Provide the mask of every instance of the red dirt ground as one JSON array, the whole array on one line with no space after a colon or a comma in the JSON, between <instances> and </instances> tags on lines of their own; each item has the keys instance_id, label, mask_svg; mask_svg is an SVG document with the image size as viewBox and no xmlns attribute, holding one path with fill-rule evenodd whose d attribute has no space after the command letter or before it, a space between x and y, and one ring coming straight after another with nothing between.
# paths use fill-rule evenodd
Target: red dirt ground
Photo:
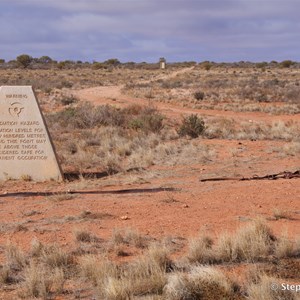
<instances>
[{"instance_id":1,"label":"red dirt ground","mask_svg":"<svg viewBox=\"0 0 300 300\"><path fill-rule=\"evenodd\" d=\"M251 177L255 175L275 174L287 170L292 172L300 169L300 157L281 155L285 141L264 141L208 140L199 138L192 142L209 146L216 151L213 159L203 164L185 164L173 166L152 166L142 171L133 171L96 179L85 179L61 183L51 182L38 183L19 181L0 182L0 264L4 259L4 246L10 242L18 245L26 251L30 249L31 243L35 238L46 244L58 243L69 250L75 250L78 246L74 237L74 231L80 229L87 230L101 239L108 240L116 228L134 228L142 234L158 239L170 236L179 249L186 244L186 240L204 231L214 237L226 231L232 232L258 217L265 218L275 234L287 233L292 240L300 236L300 179L259 180L245 181L232 180L226 181L200 182L200 179L216 177ZM183 114L198 113L206 117L224 117L238 121L265 122L293 120L300 123L300 115L286 115L274 116L263 113L253 113L191 109L159 102L155 105L164 114L173 119L179 120ZM96 105L111 104L121 107L132 104L147 104L148 100L132 98L121 94L122 86L98 87L77 91L76 95L83 101L89 101ZM245 265L223 270L228 273L232 272L243 280ZM0 294L0 299L17 299L17 291L3 290ZM289 218L276 220L273 213L277 209L288 214ZM59 192L77 191L72 199L59 198ZM125 249L131 254L130 259L139 252L135 249ZM117 194L109 192L118 190L129 190L129 192ZM91 212L95 217L85 218L85 212ZM129 258L117 257L121 262ZM93 297L88 290L87 299ZM45 195L46 191L54 194L51 196ZM154 188L166 188L156 192ZM65 295L55 299L67 299ZM177 255L186 250L185 246Z\"/></svg>"},{"instance_id":2,"label":"red dirt ground","mask_svg":"<svg viewBox=\"0 0 300 300\"><path fill-rule=\"evenodd\" d=\"M69 248L74 242L73 231L77 228L86 228L100 238L108 239L114 228L130 227L156 238L170 236L187 238L197 235L200 230L206 230L213 235L226 231L232 231L259 216L265 218L276 233L287 230L290 237L296 237L300 232L300 179L238 181L200 182L201 178L263 175L281 172L286 170L293 171L300 170L300 157L290 156L282 156L272 149L280 149L285 142L279 141L257 141L213 140L199 139L195 142L215 146L217 159L204 165L199 164L172 166L153 166L142 172L131 172L93 180L82 180L61 183L49 182L41 183L8 181L0 183L0 218L2 226L0 230L0 244L4 246L9 240L28 250L34 237L46 243L56 242ZM221 116L241 120L263 121L284 120L300 121L300 115L273 116L262 113L239 113L227 111L197 110L179 107L175 107L170 104L158 103L156 107L168 116L180 118L181 114L195 112L210 116ZM109 87L99 87L78 91L77 94L82 100L89 101L97 105L107 103L121 106L136 103L147 103L147 100L130 98L121 94L121 86L111 86ZM70 200L55 201L55 197L36 195L26 195L26 192L57 192L69 190L83 191ZM85 211L102 214L98 219L83 220L78 217ZM275 220L273 214L275 209L289 212L291 218ZM97 191L109 191L121 189L138 190L123 194L97 194ZM175 191L152 192L146 189L158 188L175 188ZM230 154L232 149L236 150L236 156Z\"/></svg>"}]
</instances>

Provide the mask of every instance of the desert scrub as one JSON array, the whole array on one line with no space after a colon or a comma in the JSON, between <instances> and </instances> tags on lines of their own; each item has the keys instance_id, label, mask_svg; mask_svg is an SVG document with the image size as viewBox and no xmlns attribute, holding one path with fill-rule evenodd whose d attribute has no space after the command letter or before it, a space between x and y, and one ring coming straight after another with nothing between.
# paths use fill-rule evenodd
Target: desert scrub
<instances>
[{"instance_id":1,"label":"desert scrub","mask_svg":"<svg viewBox=\"0 0 300 300\"><path fill-rule=\"evenodd\" d=\"M61 268L49 269L42 264L37 264L33 262L24 270L24 281L22 284L22 288L19 294L22 298L28 298L28 297L48 299L52 295L61 294L63 290L65 280L65 276L64 272Z\"/></svg>"},{"instance_id":2,"label":"desert scrub","mask_svg":"<svg viewBox=\"0 0 300 300\"><path fill-rule=\"evenodd\" d=\"M189 250L186 258L191 263L211 264L229 261L254 261L267 258L271 254L274 243L274 238L269 229L265 224L260 221L256 221L256 222L246 227L239 230L234 237L226 234L220 236L215 246L211 237L203 236L190 240L189 245Z\"/></svg>"},{"instance_id":3,"label":"desert scrub","mask_svg":"<svg viewBox=\"0 0 300 300\"><path fill-rule=\"evenodd\" d=\"M277 288L273 289L269 287L279 287L282 285L281 284L277 278L270 277L263 273L258 275L258 279L253 282L250 283L247 289L247 293L248 295L247 299L251 300L264 299L284 299L295 300L297 299L295 295L290 291L286 290L287 291L284 291L279 288Z\"/></svg>"},{"instance_id":4,"label":"desert scrub","mask_svg":"<svg viewBox=\"0 0 300 300\"><path fill-rule=\"evenodd\" d=\"M110 242L111 246L123 244L132 245L138 248L145 248L148 242L148 239L144 236L137 232L137 231L130 228L125 228L127 229L114 229L112 235Z\"/></svg>"},{"instance_id":5,"label":"desert scrub","mask_svg":"<svg viewBox=\"0 0 300 300\"><path fill-rule=\"evenodd\" d=\"M152 294L156 295L160 295L163 293L163 289L166 283L166 273L170 264L168 257L168 250L161 246L153 244L149 248L140 258L120 268L119 276L107 276L105 287L97 290L99 294L106 299L127 299L136 296Z\"/></svg>"},{"instance_id":6,"label":"desert scrub","mask_svg":"<svg viewBox=\"0 0 300 300\"><path fill-rule=\"evenodd\" d=\"M193 95L195 99L199 101L199 100L203 100L205 95L203 91L196 91Z\"/></svg>"},{"instance_id":7,"label":"desert scrub","mask_svg":"<svg viewBox=\"0 0 300 300\"><path fill-rule=\"evenodd\" d=\"M187 273L173 273L168 276L168 281L164 288L164 292L166 299L171 300L196 299L235 299L235 297L239 292L236 291L236 284L229 279L220 271L213 267L207 266L192 266Z\"/></svg>"},{"instance_id":8,"label":"desert scrub","mask_svg":"<svg viewBox=\"0 0 300 300\"><path fill-rule=\"evenodd\" d=\"M205 130L205 124L203 120L196 114L191 114L191 115L184 117L182 122L178 130L178 134L181 136L189 136L192 138L196 138L203 134Z\"/></svg>"},{"instance_id":9,"label":"desert scrub","mask_svg":"<svg viewBox=\"0 0 300 300\"><path fill-rule=\"evenodd\" d=\"M17 293L18 297L25 299L37 298L50 299L57 297L65 297L66 293L74 293L74 297L79 298L84 295L76 287L80 282L84 288L84 294L88 293L95 299L168 299L172 300L197 299L231 299L235 300L248 299L296 299L293 293L278 291L273 291L269 288L271 283L285 282L289 283L299 278L299 267L297 258L300 252L300 243L288 239L287 235L274 237L268 226L261 220L257 220L241 228L234 234L222 234L216 240L206 235L195 238L190 245L186 256L172 260L170 258L174 245L170 248L164 243L158 241L154 243L134 230L116 230L106 246L111 243L117 245L130 245L139 248L140 254L122 263L111 261L111 249L100 247L94 247L93 254L83 251L65 251L56 245L45 245L37 240L33 240L31 249L29 253L22 253L21 265L17 268L14 262L20 254L16 255L17 246L11 245L10 252L0 269L0 286L9 285L9 289ZM286 262L294 264L294 274L284 268L284 275L276 274L276 278L270 277L279 265ZM247 262L243 281L236 281L232 270L236 267L241 267L240 262ZM278 276L287 276L282 279Z\"/></svg>"},{"instance_id":10,"label":"desert scrub","mask_svg":"<svg viewBox=\"0 0 300 300\"><path fill-rule=\"evenodd\" d=\"M124 125L125 119L123 114L121 114L119 110L109 105L95 107L91 104L86 102L82 103L76 107L69 107L61 111L54 114L48 116L48 122L50 123L50 127L53 123L58 124L62 127L69 127L73 129L84 129L93 128L97 126L120 126Z\"/></svg>"},{"instance_id":11,"label":"desert scrub","mask_svg":"<svg viewBox=\"0 0 300 300\"><path fill-rule=\"evenodd\" d=\"M83 170L101 170L109 173L118 172L133 167L146 167L153 164L153 150L160 144L161 140L160 135L153 133L145 135L140 132L132 132L122 128L116 127L110 127L106 126L89 130L85 129L78 134L72 132L63 134L59 136L59 140L56 140L56 135L54 135L54 141L64 169L69 168L76 162L76 169L80 172ZM76 143L76 152L69 148L69 142L70 135L74 137L71 143Z\"/></svg>"},{"instance_id":12,"label":"desert scrub","mask_svg":"<svg viewBox=\"0 0 300 300\"><path fill-rule=\"evenodd\" d=\"M142 107L144 106L135 105L127 108L121 109L116 108L110 105L94 106L90 103L84 102L75 107L69 107L59 112L46 116L50 127L56 127L75 129L89 129L107 126L111 126L141 130L145 132L159 132L163 127L163 122L164 116L159 113L154 107L148 106Z\"/></svg>"},{"instance_id":13,"label":"desert scrub","mask_svg":"<svg viewBox=\"0 0 300 300\"><path fill-rule=\"evenodd\" d=\"M17 270L22 270L28 263L27 257L26 256L22 249L18 247L18 246L11 243L8 243L5 247L5 255L8 267L9 266Z\"/></svg>"},{"instance_id":14,"label":"desert scrub","mask_svg":"<svg viewBox=\"0 0 300 300\"><path fill-rule=\"evenodd\" d=\"M287 122L279 121L272 122L271 124L267 124L262 122L253 124L252 122L244 122L238 123L232 119L218 118L208 119L206 121L207 126L204 133L207 138L235 139L256 140L281 140L298 142L300 138L298 133L300 132L300 125L298 122L290 121Z\"/></svg>"},{"instance_id":15,"label":"desert scrub","mask_svg":"<svg viewBox=\"0 0 300 300\"><path fill-rule=\"evenodd\" d=\"M296 244L288 240L286 236L276 237L273 235L269 227L261 220L256 220L249 225L239 229L234 235L224 234L220 235L216 241L207 236L201 236L190 240L188 246L188 252L185 258L189 263L214 264L219 264L225 262L248 262L267 261L273 255L280 258L296 256L299 251L299 246Z\"/></svg>"},{"instance_id":16,"label":"desert scrub","mask_svg":"<svg viewBox=\"0 0 300 300\"><path fill-rule=\"evenodd\" d=\"M84 229L75 229L73 233L76 240L78 242L90 243L97 240L97 238L90 232Z\"/></svg>"}]
</instances>

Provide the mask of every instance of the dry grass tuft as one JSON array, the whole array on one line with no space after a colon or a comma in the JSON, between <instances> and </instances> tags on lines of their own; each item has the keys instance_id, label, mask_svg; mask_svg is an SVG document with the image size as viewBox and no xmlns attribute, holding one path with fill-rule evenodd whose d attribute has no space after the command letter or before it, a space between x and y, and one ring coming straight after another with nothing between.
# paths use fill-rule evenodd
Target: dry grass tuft
<instances>
[{"instance_id":1,"label":"dry grass tuft","mask_svg":"<svg viewBox=\"0 0 300 300\"><path fill-rule=\"evenodd\" d=\"M130 295L130 291L129 293L130 288L129 283L122 279L115 278L113 277L109 277L102 291L98 290L100 297L102 297L102 295L106 295L104 299L115 300L127 300L131 298Z\"/></svg>"},{"instance_id":2,"label":"dry grass tuft","mask_svg":"<svg viewBox=\"0 0 300 300\"><path fill-rule=\"evenodd\" d=\"M294 141L296 142L291 142L284 145L283 148L283 152L287 155L292 156L296 156L300 154L300 142L298 142Z\"/></svg>"},{"instance_id":3,"label":"dry grass tuft","mask_svg":"<svg viewBox=\"0 0 300 300\"><path fill-rule=\"evenodd\" d=\"M28 262L26 257L23 251L17 246L10 243L6 245L5 250L5 255L7 263L11 268L19 270L21 270L26 266Z\"/></svg>"},{"instance_id":4,"label":"dry grass tuft","mask_svg":"<svg viewBox=\"0 0 300 300\"><path fill-rule=\"evenodd\" d=\"M11 281L10 272L10 267L7 265L5 265L0 267L0 284L6 284L11 283L12 279Z\"/></svg>"},{"instance_id":5,"label":"dry grass tuft","mask_svg":"<svg viewBox=\"0 0 300 300\"><path fill-rule=\"evenodd\" d=\"M228 241L227 245L232 245L231 256L231 260L236 261L256 261L267 257L271 253L272 249L272 243L275 239L268 226L261 220L257 220L248 226L239 230L232 239L232 242ZM219 253L222 257L223 250L225 252L225 256L228 255L228 249L220 247L219 249Z\"/></svg>"},{"instance_id":6,"label":"dry grass tuft","mask_svg":"<svg viewBox=\"0 0 300 300\"><path fill-rule=\"evenodd\" d=\"M160 245L151 245L141 258L124 266L120 272L119 277L109 277L104 292L102 295L105 299L131 299L131 297L152 294L159 295L163 293L163 289L166 283L166 272L170 265L170 262L168 258L168 250ZM99 293L102 292L98 289Z\"/></svg>"},{"instance_id":7,"label":"dry grass tuft","mask_svg":"<svg viewBox=\"0 0 300 300\"><path fill-rule=\"evenodd\" d=\"M198 263L205 264L214 262L216 258L212 249L213 241L210 237L206 236L201 236L198 238L190 240L189 244L189 248L187 256L188 261L191 263Z\"/></svg>"},{"instance_id":8,"label":"dry grass tuft","mask_svg":"<svg viewBox=\"0 0 300 300\"><path fill-rule=\"evenodd\" d=\"M266 224L261 220L256 220L256 221L241 229L234 235L224 234L220 236L216 244L215 245L210 237L204 236L191 240L189 244L189 250L186 258L191 263L211 264L216 263L234 261L232 262L245 261L251 262L266 259L274 250L274 246L275 238Z\"/></svg>"},{"instance_id":9,"label":"dry grass tuft","mask_svg":"<svg viewBox=\"0 0 300 300\"><path fill-rule=\"evenodd\" d=\"M145 248L147 244L147 239L142 235L135 230L134 230L130 228L125 228L127 229L115 229L112 234L112 236L110 242L111 246L119 245L121 244L125 244L134 246L138 248Z\"/></svg>"},{"instance_id":10,"label":"dry grass tuft","mask_svg":"<svg viewBox=\"0 0 300 300\"><path fill-rule=\"evenodd\" d=\"M84 229L75 229L74 232L74 236L76 240L76 241L81 242L90 243L96 241L97 241L97 237L96 237L91 233L88 231Z\"/></svg>"},{"instance_id":11,"label":"dry grass tuft","mask_svg":"<svg viewBox=\"0 0 300 300\"><path fill-rule=\"evenodd\" d=\"M28 299L28 297L48 299L50 295L62 293L65 280L64 270L60 268L49 269L43 264L37 264L33 262L24 270L24 277L23 288L20 297Z\"/></svg>"},{"instance_id":12,"label":"dry grass tuft","mask_svg":"<svg viewBox=\"0 0 300 300\"><path fill-rule=\"evenodd\" d=\"M98 286L100 290L106 285L107 278L111 277L113 278L118 276L118 268L115 264L104 257L92 255L86 255L79 259L79 269L83 277L90 281L94 286Z\"/></svg>"},{"instance_id":13,"label":"dry grass tuft","mask_svg":"<svg viewBox=\"0 0 300 300\"><path fill-rule=\"evenodd\" d=\"M45 246L37 239L33 239L31 243L31 247L30 254L32 257L38 257L42 256L42 254L44 250Z\"/></svg>"},{"instance_id":14,"label":"dry grass tuft","mask_svg":"<svg viewBox=\"0 0 300 300\"><path fill-rule=\"evenodd\" d=\"M50 201L59 202L68 200L72 200L72 199L76 198L76 195L74 195L67 193L58 193L60 194L50 195L52 196L47 196L46 199Z\"/></svg>"},{"instance_id":15,"label":"dry grass tuft","mask_svg":"<svg viewBox=\"0 0 300 300\"><path fill-rule=\"evenodd\" d=\"M60 247L58 245L54 244L54 245L45 246L41 253L40 259L42 263L43 263L51 268L65 267L71 264L72 264L72 256L65 251Z\"/></svg>"},{"instance_id":16,"label":"dry grass tuft","mask_svg":"<svg viewBox=\"0 0 300 300\"><path fill-rule=\"evenodd\" d=\"M287 233L285 233L279 238L277 240L275 244L274 253L275 256L280 259L280 258L284 258L296 256L299 249L297 249L297 244L293 243L292 241L288 239L288 237Z\"/></svg>"},{"instance_id":17,"label":"dry grass tuft","mask_svg":"<svg viewBox=\"0 0 300 300\"><path fill-rule=\"evenodd\" d=\"M207 266L193 266L188 274L180 273L176 273L169 275L168 282L165 287L164 291L166 298L172 300L195 299L203 299L207 300L212 299L235 299L235 292L234 288L235 286L225 275L215 268Z\"/></svg>"},{"instance_id":18,"label":"dry grass tuft","mask_svg":"<svg viewBox=\"0 0 300 300\"><path fill-rule=\"evenodd\" d=\"M286 290L287 291L283 291L281 288L281 284L278 280L278 279L270 277L264 274L260 274L257 281L250 283L247 289L248 296L247 299L252 300L262 299L267 300L281 299L288 300L295 300L297 299L295 295L290 291Z\"/></svg>"},{"instance_id":19,"label":"dry grass tuft","mask_svg":"<svg viewBox=\"0 0 300 300\"><path fill-rule=\"evenodd\" d=\"M291 214L292 213L286 210L282 210L277 208L275 210L274 208L273 215L276 220L283 219L290 219L292 218Z\"/></svg>"}]
</instances>

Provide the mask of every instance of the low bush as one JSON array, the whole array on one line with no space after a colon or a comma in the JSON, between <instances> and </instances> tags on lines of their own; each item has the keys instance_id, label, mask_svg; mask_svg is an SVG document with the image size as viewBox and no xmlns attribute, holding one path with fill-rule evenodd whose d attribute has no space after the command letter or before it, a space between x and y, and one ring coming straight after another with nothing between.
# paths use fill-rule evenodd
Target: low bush
<instances>
[{"instance_id":1,"label":"low bush","mask_svg":"<svg viewBox=\"0 0 300 300\"><path fill-rule=\"evenodd\" d=\"M191 114L183 119L182 123L178 131L179 136L189 136L192 138L196 138L203 134L205 130L205 124L203 120L196 114Z\"/></svg>"},{"instance_id":2,"label":"low bush","mask_svg":"<svg viewBox=\"0 0 300 300\"><path fill-rule=\"evenodd\" d=\"M64 110L47 116L47 119L50 125L60 126L64 128L89 129L104 126L114 126L156 133L162 130L164 126L163 125L164 116L159 113L156 108L150 107L135 106L122 109L119 109L109 105L104 105L96 107L89 103L85 103L81 104L76 107L69 107ZM72 102L77 100L73 98L69 100Z\"/></svg>"},{"instance_id":3,"label":"low bush","mask_svg":"<svg viewBox=\"0 0 300 300\"><path fill-rule=\"evenodd\" d=\"M164 289L166 299L171 300L196 299L235 299L235 284L228 279L222 272L213 267L207 266L193 266L189 273L176 273L169 276L167 284Z\"/></svg>"},{"instance_id":4,"label":"low bush","mask_svg":"<svg viewBox=\"0 0 300 300\"><path fill-rule=\"evenodd\" d=\"M74 104L78 102L79 101L78 98L74 97L76 96L70 95L72 96L65 97L61 99L61 102L64 106Z\"/></svg>"},{"instance_id":5,"label":"low bush","mask_svg":"<svg viewBox=\"0 0 300 300\"><path fill-rule=\"evenodd\" d=\"M173 300L204 299L208 300L223 299L239 300L244 299L292 299L298 299L294 291L283 291L278 288L282 280L287 283L292 283L298 278L299 272L298 260L300 243L289 240L287 236L274 237L269 228L263 221L258 220L232 234L222 235L214 245L212 237L204 236L194 240L190 245L187 258L170 260L170 255L172 250L181 252L182 249L160 242L145 244L145 237L132 230L114 232L112 239L104 248L102 242L92 249L89 245L84 245L90 252L78 251L66 252L55 245L45 245L37 240L33 241L31 251L25 254L14 245L10 246L6 253L6 259L0 267L0 287L11 285L1 290L6 299L10 299L11 294L6 294L6 291L23 299L49 299L71 297L81 300L81 292L77 285L84 286L83 293L94 299L124 300L129 299L158 299ZM123 263L111 261L111 249L108 244L112 242L116 245L125 245L145 249L140 255ZM276 273L276 278L270 278L283 262L284 273ZM236 267L239 273L237 278L235 274ZM293 273L287 273L290 266ZM242 277L240 271L246 271ZM17 269L16 261L20 262ZM242 261L248 263L240 265ZM261 259L260 263L254 263ZM74 291L74 295L69 294Z\"/></svg>"},{"instance_id":6,"label":"low bush","mask_svg":"<svg viewBox=\"0 0 300 300\"><path fill-rule=\"evenodd\" d=\"M287 290L285 291L280 288L280 283L279 283L277 278L273 278L268 276L264 274L260 274L259 276L258 274L258 280L254 282L249 285L247 291L248 295L247 299L251 300L264 299L268 300L279 299L285 299L292 300L297 299L295 295L295 298L292 292L292 291Z\"/></svg>"},{"instance_id":7,"label":"low bush","mask_svg":"<svg viewBox=\"0 0 300 300\"><path fill-rule=\"evenodd\" d=\"M193 94L195 99L198 100L203 100L205 95L204 92L200 91L197 91Z\"/></svg>"}]
</instances>

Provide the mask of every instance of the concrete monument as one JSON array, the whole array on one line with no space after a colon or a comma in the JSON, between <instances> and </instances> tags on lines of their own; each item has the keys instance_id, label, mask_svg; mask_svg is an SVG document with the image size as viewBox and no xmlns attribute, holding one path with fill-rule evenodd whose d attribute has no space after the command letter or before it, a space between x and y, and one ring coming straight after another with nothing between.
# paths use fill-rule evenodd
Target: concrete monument
<instances>
[{"instance_id":1,"label":"concrete monument","mask_svg":"<svg viewBox=\"0 0 300 300\"><path fill-rule=\"evenodd\" d=\"M161 57L159 61L160 69L164 69L162 70L166 69L166 59L162 57L162 59Z\"/></svg>"},{"instance_id":2,"label":"concrete monument","mask_svg":"<svg viewBox=\"0 0 300 300\"><path fill-rule=\"evenodd\" d=\"M48 130L35 95L31 86L2 86L0 89L0 180L15 179L31 179L35 181L56 180L62 180L63 177Z\"/></svg>"}]
</instances>

